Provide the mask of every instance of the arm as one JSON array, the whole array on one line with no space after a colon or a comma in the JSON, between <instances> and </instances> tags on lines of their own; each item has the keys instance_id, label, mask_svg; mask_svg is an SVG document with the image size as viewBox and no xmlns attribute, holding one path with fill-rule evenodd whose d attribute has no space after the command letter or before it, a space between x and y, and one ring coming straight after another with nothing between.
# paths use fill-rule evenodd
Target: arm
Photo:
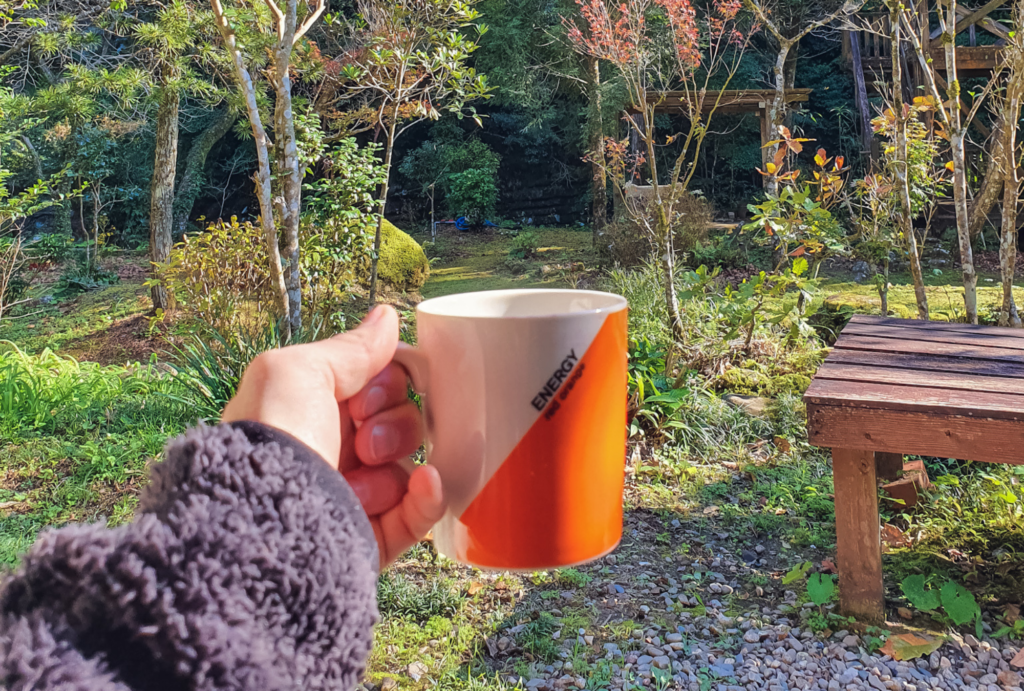
<instances>
[{"instance_id":1,"label":"arm","mask_svg":"<svg viewBox=\"0 0 1024 691\"><path fill-rule=\"evenodd\" d=\"M397 317L390 310L355 331L329 341L283 349L254 362L225 414L226 425L195 428L168 445L164 462L154 466L134 523L111 530L96 524L44 532L17 572L0 587L0 687L11 690L56 688L83 689L352 689L363 671L376 618L375 580L379 564L426 532L443 510L436 471L424 467L407 476L396 462L418 446L419 423L405 398L404 375L389 363L397 340ZM390 444L374 444L384 430Z\"/></svg>"}]
</instances>

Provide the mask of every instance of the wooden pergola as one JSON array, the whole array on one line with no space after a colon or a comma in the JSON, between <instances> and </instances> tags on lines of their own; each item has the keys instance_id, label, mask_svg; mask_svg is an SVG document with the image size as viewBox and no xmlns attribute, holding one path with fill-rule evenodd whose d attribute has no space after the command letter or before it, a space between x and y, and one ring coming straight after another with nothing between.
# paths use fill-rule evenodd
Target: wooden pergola
<instances>
[{"instance_id":1,"label":"wooden pergola","mask_svg":"<svg viewBox=\"0 0 1024 691\"><path fill-rule=\"evenodd\" d=\"M770 140L769 136L770 128L769 106L775 95L775 91L771 89L761 90L728 90L707 92L701 105L701 113L706 116L713 111L717 114L738 114L757 113L759 118L762 150L762 165L767 161L768 151L764 147ZM653 104L655 113L687 115L692 111L688 103L694 94L678 91L652 92L647 93L648 103ZM786 91L786 106L807 102L813 89L790 89ZM635 152L639 146L639 137L635 129L631 133L630 141L631 149ZM636 109L631 109L635 117Z\"/></svg>"}]
</instances>

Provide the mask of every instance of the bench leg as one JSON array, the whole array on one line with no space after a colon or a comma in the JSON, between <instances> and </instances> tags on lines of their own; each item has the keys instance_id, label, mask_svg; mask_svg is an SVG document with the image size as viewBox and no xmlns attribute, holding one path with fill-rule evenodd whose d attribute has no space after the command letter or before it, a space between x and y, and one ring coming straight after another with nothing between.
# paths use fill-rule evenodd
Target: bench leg
<instances>
[{"instance_id":1,"label":"bench leg","mask_svg":"<svg viewBox=\"0 0 1024 691\"><path fill-rule=\"evenodd\" d=\"M884 603L875 455L872 451L832 449L835 493L837 544L837 561L840 583L840 607L843 613L871 623L882 623L884 619Z\"/></svg>"},{"instance_id":2,"label":"bench leg","mask_svg":"<svg viewBox=\"0 0 1024 691\"><path fill-rule=\"evenodd\" d=\"M898 453L875 452L875 463L878 478L887 481L894 481L900 478L903 468L903 455Z\"/></svg>"}]
</instances>

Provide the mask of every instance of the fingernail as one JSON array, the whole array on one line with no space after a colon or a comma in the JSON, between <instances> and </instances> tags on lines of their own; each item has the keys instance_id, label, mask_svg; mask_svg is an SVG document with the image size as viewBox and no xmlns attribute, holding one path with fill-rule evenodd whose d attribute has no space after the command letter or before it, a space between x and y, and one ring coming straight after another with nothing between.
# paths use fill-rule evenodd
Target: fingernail
<instances>
[{"instance_id":1,"label":"fingernail","mask_svg":"<svg viewBox=\"0 0 1024 691\"><path fill-rule=\"evenodd\" d=\"M383 387L375 386L368 390L364 399L364 408L363 413L366 418L381 411L384 407L386 403L387 397L386 391Z\"/></svg>"},{"instance_id":2,"label":"fingernail","mask_svg":"<svg viewBox=\"0 0 1024 691\"><path fill-rule=\"evenodd\" d=\"M377 425L371 433L370 445L372 454L376 460L382 460L394 455L397 452L399 440L394 432L383 425Z\"/></svg>"},{"instance_id":3,"label":"fingernail","mask_svg":"<svg viewBox=\"0 0 1024 691\"><path fill-rule=\"evenodd\" d=\"M377 322L383 316L385 309L383 305L377 305L369 312L361 323L361 325L371 325Z\"/></svg>"}]
</instances>

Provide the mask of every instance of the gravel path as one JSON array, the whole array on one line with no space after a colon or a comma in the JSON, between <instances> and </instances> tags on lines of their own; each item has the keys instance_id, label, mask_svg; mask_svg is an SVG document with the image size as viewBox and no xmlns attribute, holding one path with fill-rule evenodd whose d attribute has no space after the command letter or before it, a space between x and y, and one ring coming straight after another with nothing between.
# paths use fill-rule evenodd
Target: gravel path
<instances>
[{"instance_id":1,"label":"gravel path","mask_svg":"<svg viewBox=\"0 0 1024 691\"><path fill-rule=\"evenodd\" d=\"M901 662L879 653L872 654L863 638L850 631L837 631L824 639L807 628L807 621L817 609L811 602L799 606L796 591L785 591L783 601L772 607L739 598L743 561L712 560L712 570L698 562L676 568L676 577L661 576L649 582L641 572L642 589L632 585L637 567L624 564L605 570L605 576L584 590L561 592L561 600L599 610L621 621L627 613L645 628L617 641L584 629L569 631L563 626L552 634L563 661L555 664L532 663L529 676L511 675L507 681L535 691L595 688L593 672L600 665L607 673L610 689L632 689L638 685L661 691L684 689L688 691L789 691L793 689L907 691L978 689L985 691L1023 691L1024 658L1016 660L1022 667L1011 666L1021 647L1008 641L951 635L948 643L928 657ZM487 645L501 657L519 653L517 640L530 632L527 625L520 624L506 629ZM572 668L584 660L590 672L589 681ZM703 570L705 578L687 581L685 574ZM613 573L631 570L629 582ZM549 611L558 620L562 613L554 604ZM641 563L640 569L657 569L654 563ZM655 622L673 621L668 627ZM606 563L615 565L614 555Z\"/></svg>"}]
</instances>

